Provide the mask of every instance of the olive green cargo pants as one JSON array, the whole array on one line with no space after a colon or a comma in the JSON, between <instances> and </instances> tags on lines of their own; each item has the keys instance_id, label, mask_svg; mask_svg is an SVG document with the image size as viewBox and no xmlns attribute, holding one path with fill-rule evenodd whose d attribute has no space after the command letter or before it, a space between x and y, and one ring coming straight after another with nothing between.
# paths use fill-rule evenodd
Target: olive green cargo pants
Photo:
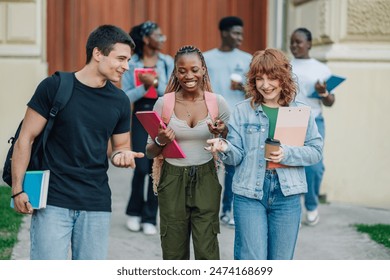
<instances>
[{"instance_id":1,"label":"olive green cargo pants","mask_svg":"<svg viewBox=\"0 0 390 280\"><path fill-rule=\"evenodd\" d=\"M160 183L158 187L158 198L160 214L160 225L161 243L163 255L163 259L170 260L185 260L190 259L190 237L192 232L195 259L204 260L218 260L220 257L217 235L220 231L219 226L219 217L221 189L213 159L211 161L205 164L197 166L181 167L173 166L165 161L162 168Z\"/></svg>"}]
</instances>

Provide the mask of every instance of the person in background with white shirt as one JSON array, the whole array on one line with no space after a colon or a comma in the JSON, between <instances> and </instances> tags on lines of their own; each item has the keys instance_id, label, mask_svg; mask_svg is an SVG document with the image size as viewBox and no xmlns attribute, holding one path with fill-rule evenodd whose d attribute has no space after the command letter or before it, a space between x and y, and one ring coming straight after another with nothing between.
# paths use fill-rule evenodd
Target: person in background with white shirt
<instances>
[{"instance_id":1,"label":"person in background with white shirt","mask_svg":"<svg viewBox=\"0 0 390 280\"><path fill-rule=\"evenodd\" d=\"M309 56L309 52L312 45L312 36L310 31L305 28L297 28L292 34L290 40L290 50L294 57L291 61L292 69L297 78L298 86L298 92L296 100L303 102L310 106L316 122L319 132L324 140L325 136L325 125L322 113L322 105L330 107L335 103L335 96L327 91L325 82L332 74L327 65ZM319 163L305 167L306 178L308 185L308 191L305 195L304 205L307 210L305 224L312 226L316 225L319 221L318 205L319 201L320 188L325 168L322 159ZM312 98L308 96L315 90L318 92L320 98Z\"/></svg>"}]
</instances>

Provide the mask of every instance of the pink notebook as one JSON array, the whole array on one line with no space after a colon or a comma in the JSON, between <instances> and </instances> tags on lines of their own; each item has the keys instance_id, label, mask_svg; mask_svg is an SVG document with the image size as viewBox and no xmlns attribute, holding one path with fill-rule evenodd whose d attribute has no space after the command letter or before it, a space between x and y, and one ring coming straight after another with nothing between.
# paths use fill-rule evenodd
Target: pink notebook
<instances>
[{"instance_id":1,"label":"pink notebook","mask_svg":"<svg viewBox=\"0 0 390 280\"><path fill-rule=\"evenodd\" d=\"M274 139L278 139L283 144L291 146L303 146L305 140L308 123L310 115L310 107L306 106L301 106L297 107L281 107L279 108L274 137ZM267 168L289 167L278 163L268 162Z\"/></svg>"},{"instance_id":2,"label":"pink notebook","mask_svg":"<svg viewBox=\"0 0 390 280\"><path fill-rule=\"evenodd\" d=\"M156 73L154 69L152 68L135 68L134 71L134 77L135 85L138 86L142 84L142 83L139 79L138 75L140 74L147 73L154 74L152 75L156 76ZM158 95L155 87L154 86L150 86L147 91L147 92L144 96L144 98L155 99L157 99Z\"/></svg>"},{"instance_id":3,"label":"pink notebook","mask_svg":"<svg viewBox=\"0 0 390 280\"><path fill-rule=\"evenodd\" d=\"M152 138L153 140L157 136L160 123L163 123L159 115L154 111L140 111L135 113L137 117L145 129ZM162 154L164 158L185 158L186 156L178 144L176 140L172 142L167 144L162 150ZM164 129L166 124L163 124Z\"/></svg>"}]
</instances>

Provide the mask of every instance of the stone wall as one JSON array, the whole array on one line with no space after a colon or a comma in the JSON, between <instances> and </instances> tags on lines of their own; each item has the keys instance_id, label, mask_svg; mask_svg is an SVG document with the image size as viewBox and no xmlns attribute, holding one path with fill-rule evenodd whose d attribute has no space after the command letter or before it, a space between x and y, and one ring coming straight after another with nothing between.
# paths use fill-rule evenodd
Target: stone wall
<instances>
[{"instance_id":1,"label":"stone wall","mask_svg":"<svg viewBox=\"0 0 390 280\"><path fill-rule=\"evenodd\" d=\"M390 163L390 149L387 143L390 136L390 126L385 123L389 117L390 95L387 85L390 75L390 0L319 0L315 1L297 1L302 3L294 4L295 1L289 1L286 40L288 45L290 33L296 28L303 26L312 31L314 46L311 51L311 56L326 62L334 73L348 78L336 91L336 101L333 107L324 109L326 124L326 136L324 154L326 169L321 192L326 195L328 201L335 201L390 209L390 189L387 184L390 178L388 167Z\"/></svg>"}]
</instances>

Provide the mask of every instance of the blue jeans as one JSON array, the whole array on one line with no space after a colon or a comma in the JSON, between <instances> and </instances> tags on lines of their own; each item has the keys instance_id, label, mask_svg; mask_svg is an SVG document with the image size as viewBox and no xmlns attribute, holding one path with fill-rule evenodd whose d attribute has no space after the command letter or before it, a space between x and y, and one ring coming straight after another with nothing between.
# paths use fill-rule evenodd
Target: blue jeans
<instances>
[{"instance_id":1,"label":"blue jeans","mask_svg":"<svg viewBox=\"0 0 390 280\"><path fill-rule=\"evenodd\" d=\"M71 248L72 259L77 260L93 260L106 259L108 250L109 231L111 212L87 211L72 210L48 205L45 209L34 210L31 221L30 233L31 243L30 258L33 260L67 260Z\"/></svg>"},{"instance_id":2,"label":"blue jeans","mask_svg":"<svg viewBox=\"0 0 390 280\"><path fill-rule=\"evenodd\" d=\"M234 166L225 164L225 176L224 187L222 203L222 213L224 213L228 211L230 212L232 207L233 196L232 187L232 182L235 171L235 167Z\"/></svg>"},{"instance_id":3,"label":"blue jeans","mask_svg":"<svg viewBox=\"0 0 390 280\"><path fill-rule=\"evenodd\" d=\"M308 187L308 191L305 195L305 199L304 201L305 207L308 211L312 211L318 208L319 200L320 188L322 181L325 168L322 158L321 161L314 165L309 166L305 167L306 179ZM325 126L323 117L320 115L315 119L319 132L323 139L325 139Z\"/></svg>"},{"instance_id":4,"label":"blue jeans","mask_svg":"<svg viewBox=\"0 0 390 280\"><path fill-rule=\"evenodd\" d=\"M266 171L263 189L264 193L261 200L254 199L234 194L233 205L234 210L235 228L234 259L239 260L284 260L293 258L296 243L299 229L301 212L300 195L284 196L281 191L277 174L272 171Z\"/></svg>"}]
</instances>

